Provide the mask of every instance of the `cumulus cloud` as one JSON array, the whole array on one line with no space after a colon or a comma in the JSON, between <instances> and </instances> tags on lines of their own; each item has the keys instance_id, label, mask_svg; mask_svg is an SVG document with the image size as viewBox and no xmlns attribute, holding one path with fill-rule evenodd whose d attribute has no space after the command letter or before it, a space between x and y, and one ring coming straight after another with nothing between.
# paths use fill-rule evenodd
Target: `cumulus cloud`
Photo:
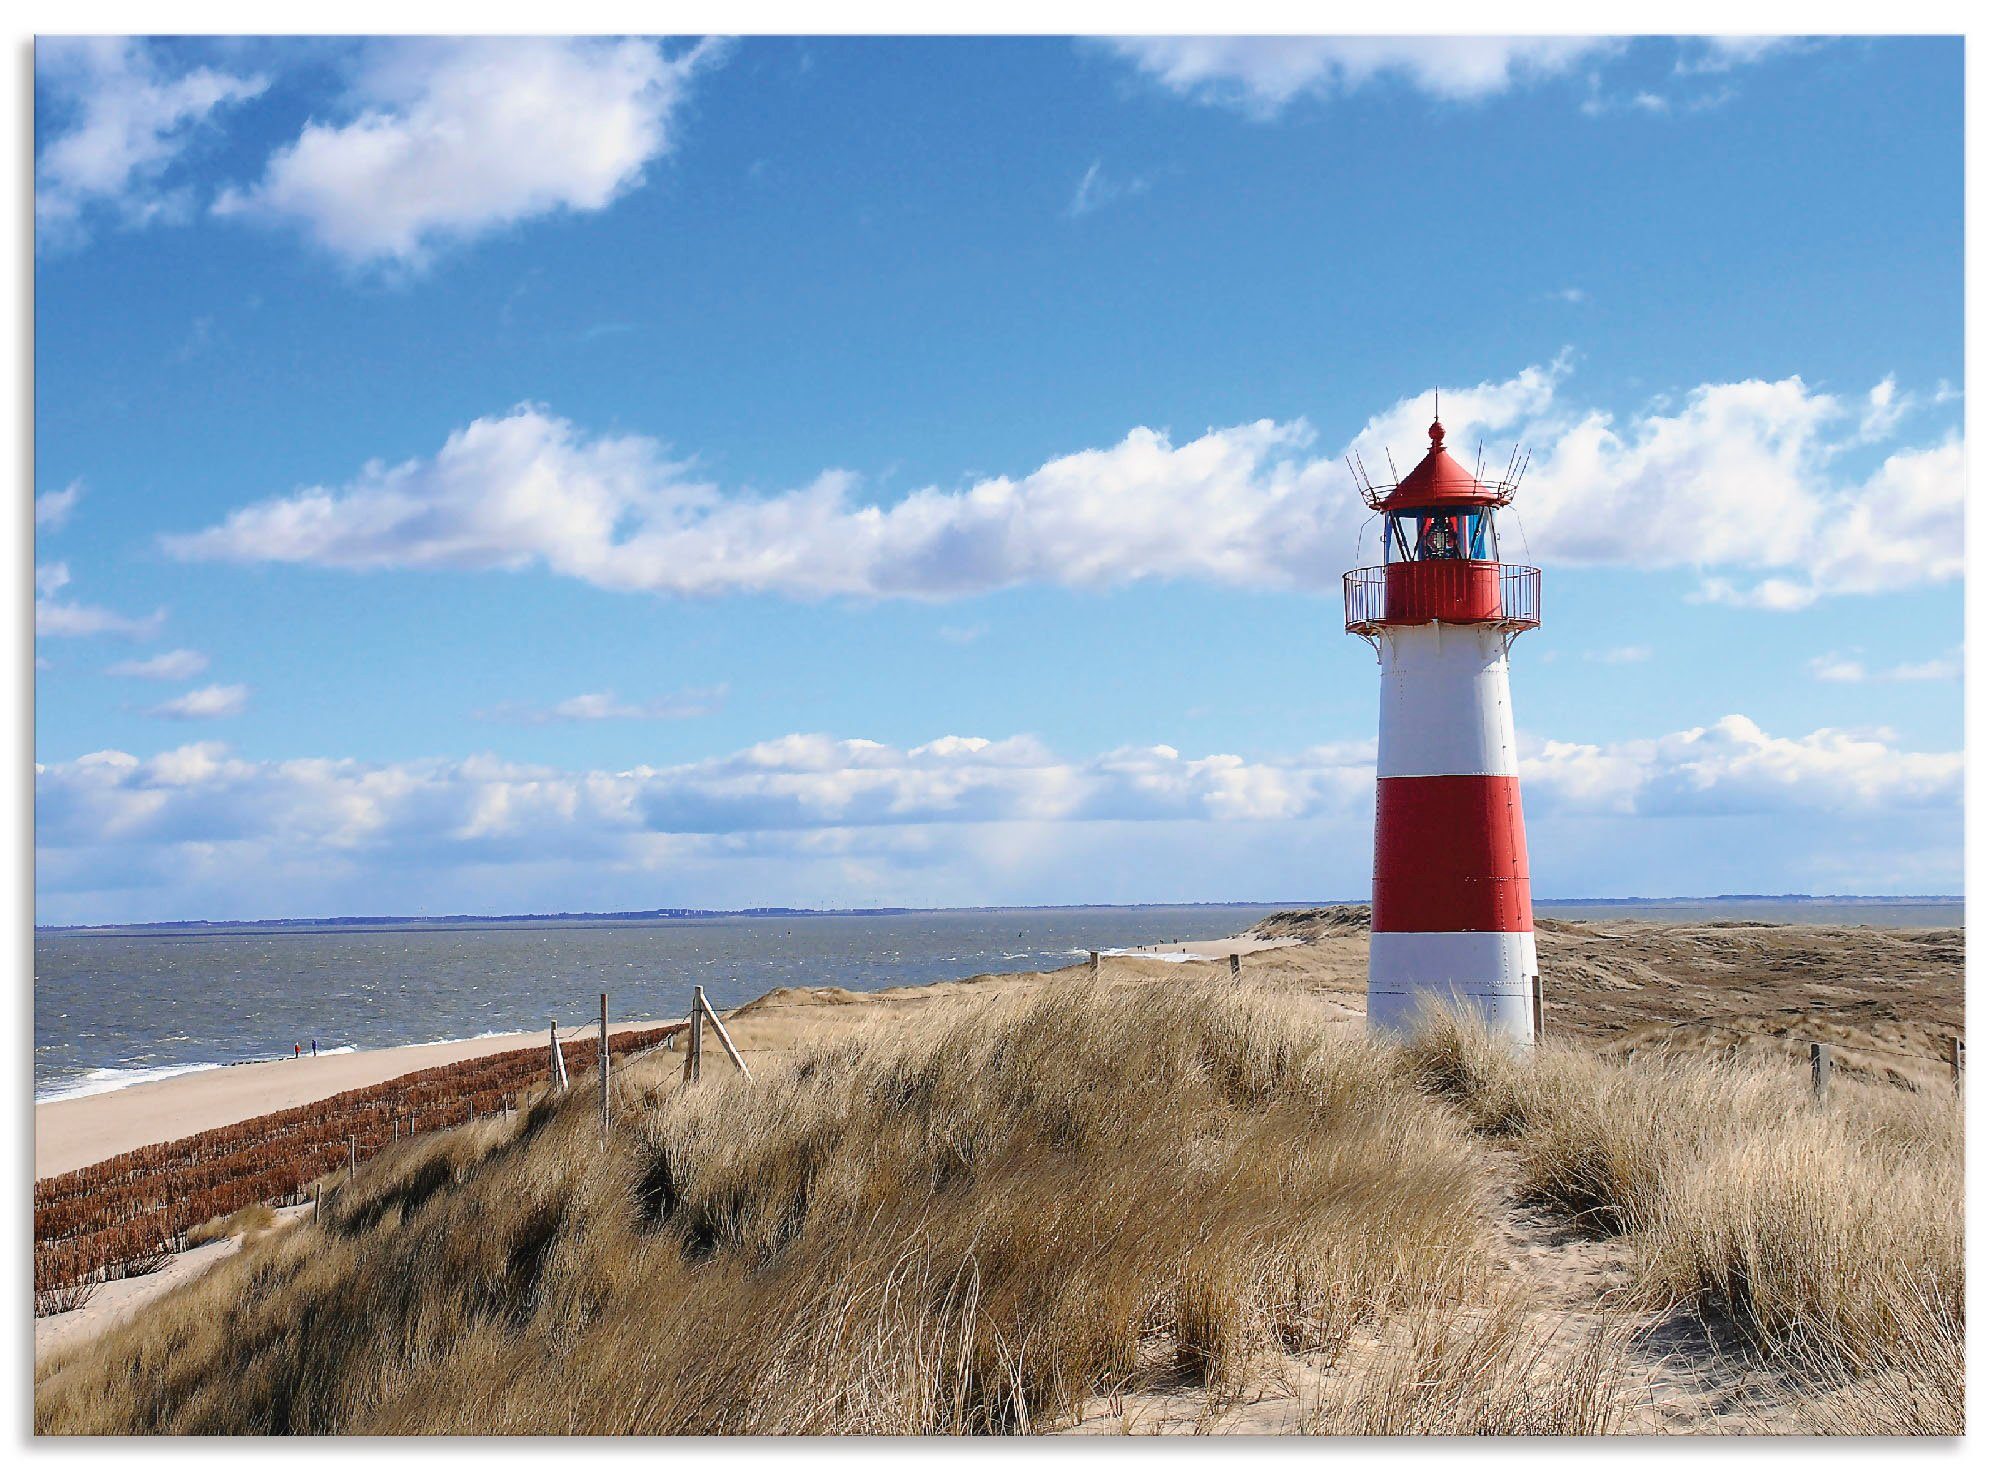
<instances>
[{"instance_id":1,"label":"cumulus cloud","mask_svg":"<svg viewBox=\"0 0 2000 1470\"><path fill-rule=\"evenodd\" d=\"M109 666L105 673L115 676L161 681L177 681L193 678L206 671L209 665L209 656L196 650L174 649L145 659L125 660Z\"/></svg>"},{"instance_id":2,"label":"cumulus cloud","mask_svg":"<svg viewBox=\"0 0 2000 1470\"><path fill-rule=\"evenodd\" d=\"M1621 39L1582 37L1206 37L1130 37L1107 42L1114 52L1146 76L1179 95L1269 118L1295 99L1351 90L1390 77L1431 96L1452 101L1474 101L1577 68L1586 60L1611 54L1626 44Z\"/></svg>"},{"instance_id":3,"label":"cumulus cloud","mask_svg":"<svg viewBox=\"0 0 2000 1470\"><path fill-rule=\"evenodd\" d=\"M1100 588L1159 578L1327 592L1361 549L1366 516L1341 457L1317 454L1310 424L1265 420L1210 430L1178 444L1167 432L1140 426L1112 446L1060 455L1021 477L997 476L956 490L927 486L885 506L863 500L855 475L831 469L804 487L765 496L726 492L643 435L595 435L540 406L526 405L455 431L433 457L367 466L345 486L309 488L242 507L209 529L165 537L166 550L181 558L289 562L348 568L546 569L611 589L691 596L765 592L800 598L957 598L1028 583ZM1961 577L1965 464L1960 438L1892 453L1857 483L1841 469L1876 401L1811 390L1798 378L1701 385L1676 403L1628 418L1561 400L1566 358L1499 381L1443 391L1441 408L1459 454L1505 435L1540 447L1506 531L1510 556L1552 563L1698 569L1701 598L1796 609L1828 594L1879 591ZM1423 446L1433 400L1422 393L1376 414L1344 449L1371 456Z\"/></svg>"},{"instance_id":4,"label":"cumulus cloud","mask_svg":"<svg viewBox=\"0 0 2000 1470\"><path fill-rule=\"evenodd\" d=\"M35 162L35 208L38 243L75 243L87 235L89 215L100 212L129 224L186 216L191 207L188 192L170 185L172 167L215 114L260 95L268 84L262 76L233 74L206 66L177 65L162 44L128 37L44 38L34 48L39 132L44 139Z\"/></svg>"},{"instance_id":5,"label":"cumulus cloud","mask_svg":"<svg viewBox=\"0 0 2000 1470\"><path fill-rule=\"evenodd\" d=\"M235 717L247 708L249 692L246 686L239 685L208 685L187 692L149 708L146 713L157 718L185 721Z\"/></svg>"},{"instance_id":6,"label":"cumulus cloud","mask_svg":"<svg viewBox=\"0 0 2000 1470\"><path fill-rule=\"evenodd\" d=\"M160 609L144 617L134 617L97 605L64 600L58 595L72 580L66 562L37 564L35 571L35 631L37 637L77 637L103 635L142 638L155 634L165 618L165 609Z\"/></svg>"},{"instance_id":7,"label":"cumulus cloud","mask_svg":"<svg viewBox=\"0 0 2000 1470\"><path fill-rule=\"evenodd\" d=\"M1598 745L1543 741L1524 750L1521 766L1525 805L1536 795L1546 810L1652 816L1799 811L1855 813L1957 805L1963 801L1964 753L1902 751L1891 731L1824 728L1796 738L1769 734L1743 715L1728 715L1711 724L1657 737Z\"/></svg>"},{"instance_id":8,"label":"cumulus cloud","mask_svg":"<svg viewBox=\"0 0 2000 1470\"><path fill-rule=\"evenodd\" d=\"M707 715L719 708L727 692L726 685L703 688L692 688L644 700L624 700L611 691L581 694L564 699L546 707L509 703L476 713L478 718L497 722L532 725L623 720L646 721L689 719Z\"/></svg>"},{"instance_id":9,"label":"cumulus cloud","mask_svg":"<svg viewBox=\"0 0 2000 1470\"><path fill-rule=\"evenodd\" d=\"M371 47L356 79L344 121L310 121L297 139L272 155L259 182L219 196L215 212L289 223L348 263L420 266L439 248L545 214L601 210L642 181L647 167L673 146L675 117L697 72L719 56L722 43L706 40L670 58L657 43L634 39L483 38L385 41Z\"/></svg>"},{"instance_id":10,"label":"cumulus cloud","mask_svg":"<svg viewBox=\"0 0 2000 1470\"><path fill-rule=\"evenodd\" d=\"M43 492L34 498L34 522L37 529L59 530L67 523L84 491L83 481L77 479L60 491Z\"/></svg>"},{"instance_id":11,"label":"cumulus cloud","mask_svg":"<svg viewBox=\"0 0 2000 1470\"><path fill-rule=\"evenodd\" d=\"M1277 757L1187 753L1165 745L1123 747L1082 759L1062 758L1033 738L944 737L913 747L798 733L690 764L578 771L477 757L382 764L343 759L247 760L212 742L187 745L147 759L112 750L36 767L38 870L50 898L119 886L168 893L198 875L208 904L245 903L270 874L304 875L278 902L293 914L339 906L309 884L374 874L373 903L394 902L408 881L457 884L452 893L515 891L533 908L535 884L560 881L566 892L620 894L613 908L671 881L676 902L713 902L721 892L768 903L776 885L824 895L842 873L900 885L886 900L994 901L994 883L1018 892L1039 873L1088 855L1066 878L1072 889L1169 853L1157 882L1200 880L1188 897L1229 890L1244 854L1282 852L1289 867L1263 877L1280 892L1325 894L1329 862L1363 893L1375 771L1372 741L1339 742ZM1600 745L1524 739L1523 780L1532 836L1616 821L1763 815L1765 821L1900 820L1926 810L1947 826L1962 799L1963 754L1905 751L1887 731L1826 729L1783 737L1735 715L1661 737ZM765 888L744 893L719 875L732 863L754 869ZM957 865L960 887L934 887L940 865ZM1561 868L1563 849L1542 844L1536 858ZM713 886L691 897L683 881L692 873ZM1642 850L1626 826L1622 849ZM533 876L510 890L507 872Z\"/></svg>"}]
</instances>

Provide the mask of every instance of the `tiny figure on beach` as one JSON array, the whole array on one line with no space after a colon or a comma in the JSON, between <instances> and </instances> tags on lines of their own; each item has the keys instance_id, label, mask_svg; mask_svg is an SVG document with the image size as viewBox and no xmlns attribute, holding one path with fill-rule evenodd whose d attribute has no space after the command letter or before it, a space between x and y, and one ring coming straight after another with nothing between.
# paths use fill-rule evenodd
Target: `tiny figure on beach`
<instances>
[{"instance_id":1,"label":"tiny figure on beach","mask_svg":"<svg viewBox=\"0 0 2000 1470\"><path fill-rule=\"evenodd\" d=\"M294 1047L294 1055L295 1059L299 1058L301 1052L301 1048L299 1044L295 1042Z\"/></svg>"},{"instance_id":2,"label":"tiny figure on beach","mask_svg":"<svg viewBox=\"0 0 2000 1470\"><path fill-rule=\"evenodd\" d=\"M317 1048L317 1041L315 1037L311 1042L311 1054L315 1059L318 1055Z\"/></svg>"}]
</instances>

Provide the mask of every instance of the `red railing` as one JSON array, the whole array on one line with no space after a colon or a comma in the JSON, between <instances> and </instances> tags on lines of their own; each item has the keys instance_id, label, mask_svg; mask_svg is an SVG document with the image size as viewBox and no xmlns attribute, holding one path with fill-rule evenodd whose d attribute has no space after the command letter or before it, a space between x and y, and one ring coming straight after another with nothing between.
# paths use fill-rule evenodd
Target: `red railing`
<instances>
[{"instance_id":1,"label":"red railing","mask_svg":"<svg viewBox=\"0 0 2000 1470\"><path fill-rule=\"evenodd\" d=\"M1439 622L1496 624L1515 632L1540 626L1540 568L1463 559L1439 559L1361 568L1346 573L1343 583L1346 627L1351 632L1370 635L1383 627Z\"/></svg>"}]
</instances>

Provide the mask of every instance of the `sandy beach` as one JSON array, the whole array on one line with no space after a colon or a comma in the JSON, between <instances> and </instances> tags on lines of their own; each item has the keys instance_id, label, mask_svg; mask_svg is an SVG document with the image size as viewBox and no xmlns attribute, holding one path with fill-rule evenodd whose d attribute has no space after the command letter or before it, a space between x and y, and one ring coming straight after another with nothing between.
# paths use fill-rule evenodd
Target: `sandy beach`
<instances>
[{"instance_id":1,"label":"sandy beach","mask_svg":"<svg viewBox=\"0 0 2000 1470\"><path fill-rule=\"evenodd\" d=\"M164 1142L381 1082L419 1070L547 1042L547 1032L535 1031L337 1054L241 1064L179 1075L115 1090L40 1103L34 1108L36 1179L59 1175L147 1144ZM641 1020L613 1023L613 1032L649 1029L667 1023Z\"/></svg>"}]
</instances>

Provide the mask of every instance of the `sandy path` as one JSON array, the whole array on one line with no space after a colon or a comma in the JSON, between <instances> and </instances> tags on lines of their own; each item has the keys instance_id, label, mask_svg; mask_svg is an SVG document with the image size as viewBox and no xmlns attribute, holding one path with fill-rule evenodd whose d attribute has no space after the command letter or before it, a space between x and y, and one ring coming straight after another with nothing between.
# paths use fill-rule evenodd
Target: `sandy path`
<instances>
[{"instance_id":1,"label":"sandy path","mask_svg":"<svg viewBox=\"0 0 2000 1470\"><path fill-rule=\"evenodd\" d=\"M167 1293L191 1281L241 1250L240 1237L227 1237L172 1255L158 1272L101 1284L86 1304L75 1310L34 1320L34 1354L37 1365L52 1351L73 1347L99 1335L129 1318ZM311 1210L311 1204L275 1209L280 1228L287 1226Z\"/></svg>"},{"instance_id":2,"label":"sandy path","mask_svg":"<svg viewBox=\"0 0 2000 1470\"><path fill-rule=\"evenodd\" d=\"M171 1077L108 1092L41 1103L34 1108L36 1179L56 1176L146 1144L164 1142L385 1081L419 1070L547 1042L547 1032L523 1032L498 1036L230 1066ZM666 1025L657 1021L614 1022L614 1033Z\"/></svg>"}]
</instances>

